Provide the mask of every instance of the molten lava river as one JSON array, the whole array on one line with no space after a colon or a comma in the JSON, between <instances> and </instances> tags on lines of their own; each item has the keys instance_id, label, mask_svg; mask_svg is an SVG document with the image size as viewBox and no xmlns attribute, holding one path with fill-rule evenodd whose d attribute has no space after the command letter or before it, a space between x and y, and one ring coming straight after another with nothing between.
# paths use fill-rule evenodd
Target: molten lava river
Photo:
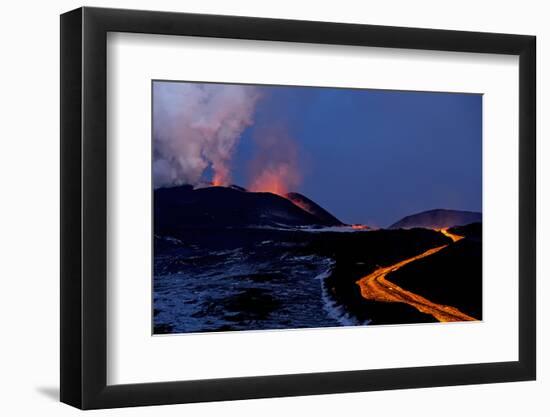
<instances>
[{"instance_id":1,"label":"molten lava river","mask_svg":"<svg viewBox=\"0 0 550 417\"><path fill-rule=\"evenodd\" d=\"M387 302L398 302L408 304L423 313L431 315L440 322L465 321L472 321L477 320L454 307L435 303L427 299L409 291L405 290L386 279L387 274L396 271L406 265L416 261L430 256L440 251L450 245L443 245L428 250L418 255L411 257L389 266L385 267L381 267L357 281L360 288L362 297L368 300ZM457 242L464 237L449 232L447 228L438 230L443 234L452 239L453 243Z\"/></svg>"}]
</instances>

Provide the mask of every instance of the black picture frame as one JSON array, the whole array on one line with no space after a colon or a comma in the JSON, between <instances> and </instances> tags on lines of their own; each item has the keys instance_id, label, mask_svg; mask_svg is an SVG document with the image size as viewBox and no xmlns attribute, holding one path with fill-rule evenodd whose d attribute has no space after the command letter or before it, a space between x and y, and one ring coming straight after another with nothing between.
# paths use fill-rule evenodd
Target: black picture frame
<instances>
[{"instance_id":1,"label":"black picture frame","mask_svg":"<svg viewBox=\"0 0 550 417\"><path fill-rule=\"evenodd\" d=\"M536 246L536 148L535 140L536 76L536 38L531 36L288 20L83 7L61 15L61 366L61 401L82 409L89 409L335 393L533 380L536 376L535 252ZM106 41L108 32L122 32L345 45L517 55L519 62L519 361L334 372L118 385L107 386L107 287L106 283L107 205L107 182Z\"/></svg>"}]
</instances>

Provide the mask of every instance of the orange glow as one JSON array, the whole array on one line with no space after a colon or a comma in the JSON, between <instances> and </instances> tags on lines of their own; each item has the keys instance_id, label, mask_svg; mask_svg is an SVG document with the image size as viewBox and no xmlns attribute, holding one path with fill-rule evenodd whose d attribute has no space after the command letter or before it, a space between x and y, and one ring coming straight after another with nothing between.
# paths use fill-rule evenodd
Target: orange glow
<instances>
[{"instance_id":1,"label":"orange glow","mask_svg":"<svg viewBox=\"0 0 550 417\"><path fill-rule=\"evenodd\" d=\"M227 171L216 170L213 177L212 181L212 185L215 186L228 186L230 182L229 179L229 175Z\"/></svg>"},{"instance_id":2,"label":"orange glow","mask_svg":"<svg viewBox=\"0 0 550 417\"><path fill-rule=\"evenodd\" d=\"M459 241L459 240L463 239L463 236L457 235L452 233L448 231L448 228L443 228L439 230L437 231L439 231L446 236L450 238L455 242Z\"/></svg>"},{"instance_id":3,"label":"orange glow","mask_svg":"<svg viewBox=\"0 0 550 417\"><path fill-rule=\"evenodd\" d=\"M221 186L225 185L219 177L215 175L212 181L212 185L215 186Z\"/></svg>"},{"instance_id":4,"label":"orange glow","mask_svg":"<svg viewBox=\"0 0 550 417\"><path fill-rule=\"evenodd\" d=\"M299 175L293 170L289 164L280 164L278 165L269 167L262 171L259 176L255 178L249 188L251 191L262 192L270 192L285 197L289 190L289 186L295 185L299 180Z\"/></svg>"},{"instance_id":5,"label":"orange glow","mask_svg":"<svg viewBox=\"0 0 550 417\"><path fill-rule=\"evenodd\" d=\"M261 128L255 132L255 139L257 147L257 153L250 163L249 169L250 181L247 188L252 191L259 192L270 192L285 197L288 192L296 190L302 179L300 172L298 148L295 142L288 134L287 130L280 125Z\"/></svg>"},{"instance_id":6,"label":"orange glow","mask_svg":"<svg viewBox=\"0 0 550 417\"><path fill-rule=\"evenodd\" d=\"M415 261L435 254L449 245L443 245L428 250L420 254L386 267L380 267L370 274L365 276L356 282L360 289L362 297L368 300L387 302L398 302L407 304L426 314L430 314L440 322L465 321L475 321L476 319L462 312L456 308L449 306L432 302L425 298L404 289L387 280L386 275L397 270L410 263ZM447 231L447 229L441 229L440 232L454 240L453 243L463 238L462 236L455 235Z\"/></svg>"},{"instance_id":7,"label":"orange glow","mask_svg":"<svg viewBox=\"0 0 550 417\"><path fill-rule=\"evenodd\" d=\"M359 230L364 230L369 229L369 226L362 224L353 224L350 226L354 229Z\"/></svg>"}]
</instances>

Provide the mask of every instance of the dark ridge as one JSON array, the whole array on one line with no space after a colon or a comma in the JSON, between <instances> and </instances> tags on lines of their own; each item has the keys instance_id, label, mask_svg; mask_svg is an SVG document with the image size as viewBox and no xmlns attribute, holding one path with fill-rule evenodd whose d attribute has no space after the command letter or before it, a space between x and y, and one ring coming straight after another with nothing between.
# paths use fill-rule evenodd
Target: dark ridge
<instances>
[{"instance_id":1,"label":"dark ridge","mask_svg":"<svg viewBox=\"0 0 550 417\"><path fill-rule=\"evenodd\" d=\"M321 216L313 214L301 208L286 198L275 194L264 192L247 192L239 187L210 187L195 189L187 185L168 188L161 188L154 191L154 212L155 234L162 236L176 236L185 229L206 227L211 228L262 226L290 228L301 226L333 226L335 218L319 207Z\"/></svg>"},{"instance_id":2,"label":"dark ridge","mask_svg":"<svg viewBox=\"0 0 550 417\"><path fill-rule=\"evenodd\" d=\"M316 203L310 199L299 193L294 192L286 193L286 197L296 205L321 220L325 224L331 226L342 226L345 224L342 222L326 210Z\"/></svg>"},{"instance_id":3,"label":"dark ridge","mask_svg":"<svg viewBox=\"0 0 550 417\"><path fill-rule=\"evenodd\" d=\"M246 188L233 184L229 186L230 188L244 192L247 192L248 190Z\"/></svg>"},{"instance_id":4,"label":"dark ridge","mask_svg":"<svg viewBox=\"0 0 550 417\"><path fill-rule=\"evenodd\" d=\"M472 239L477 240L481 240L482 236L482 223L472 223L462 226L458 226L450 228L449 231L452 233Z\"/></svg>"}]
</instances>

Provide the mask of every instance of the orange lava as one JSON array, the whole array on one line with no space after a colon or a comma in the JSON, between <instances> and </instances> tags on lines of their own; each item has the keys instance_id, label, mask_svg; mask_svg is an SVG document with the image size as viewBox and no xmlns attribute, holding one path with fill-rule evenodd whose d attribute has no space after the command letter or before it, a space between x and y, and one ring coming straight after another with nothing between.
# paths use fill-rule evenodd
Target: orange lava
<instances>
[{"instance_id":1,"label":"orange lava","mask_svg":"<svg viewBox=\"0 0 550 417\"><path fill-rule=\"evenodd\" d=\"M452 242L456 242L464 238L462 237L464 236L457 235L452 233L448 231L448 228L443 228L438 230L440 231L440 232L454 241Z\"/></svg>"},{"instance_id":2,"label":"orange lava","mask_svg":"<svg viewBox=\"0 0 550 417\"><path fill-rule=\"evenodd\" d=\"M420 254L386 267L380 267L372 273L365 276L356 282L360 288L362 297L368 300L387 302L399 302L407 304L426 314L430 314L440 322L473 321L477 320L454 307L435 303L427 299L409 291L405 290L386 279L386 275L397 270L410 263L432 255L447 247L449 245L443 245L428 250ZM453 243L463 238L463 236L456 235L449 232L445 229L438 230L453 240Z\"/></svg>"}]
</instances>

